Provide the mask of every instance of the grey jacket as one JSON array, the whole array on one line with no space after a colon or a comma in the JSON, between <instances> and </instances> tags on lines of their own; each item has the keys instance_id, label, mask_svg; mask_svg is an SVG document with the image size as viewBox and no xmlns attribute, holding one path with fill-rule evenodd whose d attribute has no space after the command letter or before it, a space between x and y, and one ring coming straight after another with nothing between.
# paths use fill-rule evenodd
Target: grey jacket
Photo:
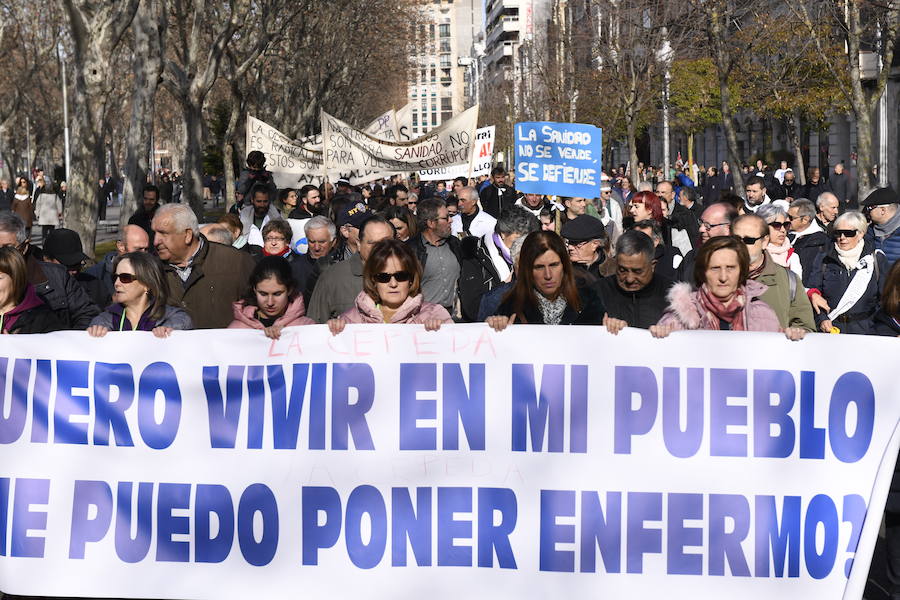
<instances>
[{"instance_id":1,"label":"grey jacket","mask_svg":"<svg viewBox=\"0 0 900 600\"><path fill-rule=\"evenodd\" d=\"M190 330L194 328L192 320L189 314L184 309L173 306L166 306L165 312L162 318L155 322L152 322L153 327L170 327L176 330ZM99 325L113 331L119 330L121 319L121 312L114 312L107 310L98 315L91 321L91 325ZM141 319L138 330L148 330L142 325L149 320L146 316ZM113 305L117 310L120 305Z\"/></svg>"},{"instance_id":2,"label":"grey jacket","mask_svg":"<svg viewBox=\"0 0 900 600\"><path fill-rule=\"evenodd\" d=\"M346 260L333 264L324 271L317 281L313 290L307 315L318 323L326 323L328 319L336 317L355 306L355 299L363 288L363 281L362 276L363 264L359 254L354 254Z\"/></svg>"}]
</instances>

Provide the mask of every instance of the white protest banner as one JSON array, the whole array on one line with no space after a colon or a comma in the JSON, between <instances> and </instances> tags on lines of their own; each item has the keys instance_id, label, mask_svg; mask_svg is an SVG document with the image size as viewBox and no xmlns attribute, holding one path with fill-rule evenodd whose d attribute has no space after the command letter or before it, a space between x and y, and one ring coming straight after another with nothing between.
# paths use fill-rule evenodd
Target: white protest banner
<instances>
[{"instance_id":1,"label":"white protest banner","mask_svg":"<svg viewBox=\"0 0 900 600\"><path fill-rule=\"evenodd\" d=\"M309 136L300 140L293 140L273 127L249 115L247 119L246 147L248 152L255 150L262 151L266 157L266 169L271 171L277 188L299 188L307 184L320 185L324 177L321 135ZM346 170L337 170L329 171L329 180L334 181L341 178L348 179L352 185L359 185L384 177L390 176L394 172L350 169ZM395 113L391 110L377 118L367 126L366 131L385 140L397 140L397 125Z\"/></svg>"},{"instance_id":2,"label":"white protest banner","mask_svg":"<svg viewBox=\"0 0 900 600\"><path fill-rule=\"evenodd\" d=\"M475 106L454 117L426 135L408 142L385 142L356 129L322 111L323 150L325 166L330 170L364 170L407 171L433 168L459 164L468 164L474 144L478 110Z\"/></svg>"},{"instance_id":3,"label":"white protest banner","mask_svg":"<svg viewBox=\"0 0 900 600\"><path fill-rule=\"evenodd\" d=\"M477 129L475 136L476 141L473 149L474 155L472 162L472 170L470 176L468 164L424 170L419 170L419 179L425 181L448 181L460 177L476 177L482 175L489 175L493 165L493 150L495 131L495 125Z\"/></svg>"},{"instance_id":4,"label":"white protest banner","mask_svg":"<svg viewBox=\"0 0 900 600\"><path fill-rule=\"evenodd\" d=\"M395 119L397 124L399 141L411 141L413 133L412 122L412 104L409 103L396 111Z\"/></svg>"},{"instance_id":5,"label":"white protest banner","mask_svg":"<svg viewBox=\"0 0 900 600\"><path fill-rule=\"evenodd\" d=\"M276 342L253 330L176 331L169 340L131 331L92 339L84 332L5 336L0 354L0 588L4 593L45 596L193 599L310 598L596 598L678 598L756 600L763 598L860 599L900 443L900 386L896 386L897 339L813 334L795 344L774 333L678 332L661 341L631 328L614 337L601 328L514 325L500 334L475 323L426 332L422 326L352 325L335 337L323 326L287 328Z\"/></svg>"}]
</instances>

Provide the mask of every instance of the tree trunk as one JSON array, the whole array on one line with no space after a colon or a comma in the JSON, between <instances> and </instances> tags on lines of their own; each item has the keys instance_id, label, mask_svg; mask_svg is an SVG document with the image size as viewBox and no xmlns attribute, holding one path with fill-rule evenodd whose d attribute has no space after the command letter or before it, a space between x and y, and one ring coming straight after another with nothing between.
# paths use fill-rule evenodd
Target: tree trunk
<instances>
[{"instance_id":1,"label":"tree trunk","mask_svg":"<svg viewBox=\"0 0 900 600\"><path fill-rule=\"evenodd\" d=\"M202 152L203 124L202 105L197 105L189 99L182 106L183 121L183 140L185 156L183 167L182 181L183 185L182 202L188 202L201 222L204 214L203 201L203 156Z\"/></svg>"},{"instance_id":2,"label":"tree trunk","mask_svg":"<svg viewBox=\"0 0 900 600\"><path fill-rule=\"evenodd\" d=\"M151 166L149 162L154 114L154 101L162 75L164 39L166 22L160 10L159 0L142 0L133 22L134 48L132 67L134 77L131 118L127 140L125 168L125 179L123 187L123 203L120 215L119 231L123 231L130 217L137 208Z\"/></svg>"},{"instance_id":3,"label":"tree trunk","mask_svg":"<svg viewBox=\"0 0 900 600\"><path fill-rule=\"evenodd\" d=\"M231 82L232 101L229 119L221 148L223 159L223 176L225 180L225 210L229 210L235 201L235 177L233 156L237 142L235 135L239 128L239 120L244 108L244 99L240 87L240 80L233 78Z\"/></svg>"},{"instance_id":4,"label":"tree trunk","mask_svg":"<svg viewBox=\"0 0 900 600\"><path fill-rule=\"evenodd\" d=\"M802 185L806 185L805 168L802 151L801 133L802 125L799 112L795 111L793 115L787 121L789 135L794 154L795 162L794 169L795 179Z\"/></svg>"},{"instance_id":5,"label":"tree trunk","mask_svg":"<svg viewBox=\"0 0 900 600\"><path fill-rule=\"evenodd\" d=\"M858 190L856 196L858 202L864 200L874 188L871 182L871 175L874 158L871 114L869 110L861 110L856 114L857 128L857 180ZM852 191L848 189L848 202L854 195Z\"/></svg>"},{"instance_id":6,"label":"tree trunk","mask_svg":"<svg viewBox=\"0 0 900 600\"><path fill-rule=\"evenodd\" d=\"M687 153L688 155L688 160L689 172L691 173L691 177L693 180L693 168L694 160L693 156L694 148L694 133L688 131L687 135L688 149Z\"/></svg>"}]
</instances>

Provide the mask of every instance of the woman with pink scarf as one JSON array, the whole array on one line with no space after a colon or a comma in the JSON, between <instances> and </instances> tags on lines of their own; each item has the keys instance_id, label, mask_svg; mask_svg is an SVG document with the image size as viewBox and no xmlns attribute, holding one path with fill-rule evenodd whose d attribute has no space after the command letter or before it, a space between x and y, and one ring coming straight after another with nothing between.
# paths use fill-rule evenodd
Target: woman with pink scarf
<instances>
[{"instance_id":1,"label":"woman with pink scarf","mask_svg":"<svg viewBox=\"0 0 900 600\"><path fill-rule=\"evenodd\" d=\"M700 247L697 254L694 272L695 290L687 283L680 283L673 286L668 293L669 306L658 324L650 327L650 334L658 338L666 337L673 331L687 329L784 332L788 339L797 340L804 337L805 330L798 328L781 329L776 313L760 297L768 288L764 285L749 279L749 254L745 244L738 239L728 236L713 237Z\"/></svg>"},{"instance_id":2,"label":"woman with pink scarf","mask_svg":"<svg viewBox=\"0 0 900 600\"><path fill-rule=\"evenodd\" d=\"M762 205L755 214L765 220L769 228L769 243L766 250L775 263L790 269L802 280L803 274L799 255L794 250L788 237L791 227L791 219L783 208L774 204Z\"/></svg>"}]
</instances>

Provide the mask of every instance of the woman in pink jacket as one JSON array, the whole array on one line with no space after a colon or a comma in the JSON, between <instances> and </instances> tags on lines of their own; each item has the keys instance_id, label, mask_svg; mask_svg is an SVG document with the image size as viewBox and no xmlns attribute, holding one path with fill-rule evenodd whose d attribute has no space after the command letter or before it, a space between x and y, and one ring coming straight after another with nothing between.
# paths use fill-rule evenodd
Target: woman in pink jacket
<instances>
[{"instance_id":1,"label":"woman in pink jacket","mask_svg":"<svg viewBox=\"0 0 900 600\"><path fill-rule=\"evenodd\" d=\"M444 307L424 301L420 287L422 268L409 246L395 239L386 239L374 245L363 268L363 291L357 296L354 307L346 311L340 317L327 321L332 334L340 333L348 323L424 324L426 330L438 330L443 323L451 323L452 319Z\"/></svg>"},{"instance_id":2,"label":"woman in pink jacket","mask_svg":"<svg viewBox=\"0 0 900 600\"><path fill-rule=\"evenodd\" d=\"M676 330L720 330L784 332L790 340L799 340L806 334L802 328L787 328L782 330L775 311L759 297L768 289L765 285L749 279L749 254L744 242L731 236L721 236L712 238L699 248L694 271L695 290L687 283L680 283L673 286L668 293L669 306L658 324L650 327L650 334L659 339Z\"/></svg>"},{"instance_id":3,"label":"woman in pink jacket","mask_svg":"<svg viewBox=\"0 0 900 600\"><path fill-rule=\"evenodd\" d=\"M234 321L227 328L261 329L268 338L279 339L282 328L290 326L314 324L313 320L305 316L305 310L302 293L297 289L290 265L285 258L278 256L266 256L259 261L250 276L248 290L244 298L233 304Z\"/></svg>"}]
</instances>

